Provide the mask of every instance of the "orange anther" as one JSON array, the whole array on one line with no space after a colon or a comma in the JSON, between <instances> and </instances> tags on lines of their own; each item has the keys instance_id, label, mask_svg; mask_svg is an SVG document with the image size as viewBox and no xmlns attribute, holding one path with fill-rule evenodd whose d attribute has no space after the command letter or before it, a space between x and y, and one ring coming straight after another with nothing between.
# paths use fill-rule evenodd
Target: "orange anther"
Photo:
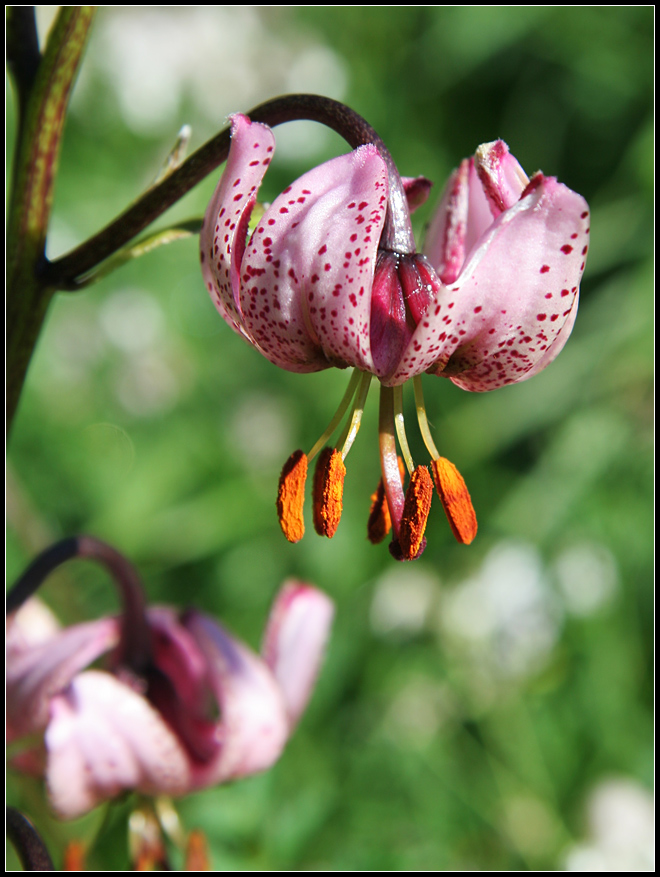
<instances>
[{"instance_id":1,"label":"orange anther","mask_svg":"<svg viewBox=\"0 0 660 877\"><path fill-rule=\"evenodd\" d=\"M304 520L303 515L304 493L308 464L307 455L301 450L297 450L289 458L284 465L280 478L276 505L280 525L284 534L288 541L295 543L301 540L304 534Z\"/></svg>"},{"instance_id":2,"label":"orange anther","mask_svg":"<svg viewBox=\"0 0 660 877\"><path fill-rule=\"evenodd\" d=\"M318 461L315 469L313 491L313 514L314 526L317 533L332 538L336 531L341 517L344 479L346 474L346 470L341 453L334 449L327 447L320 452Z\"/></svg>"},{"instance_id":3,"label":"orange anther","mask_svg":"<svg viewBox=\"0 0 660 877\"><path fill-rule=\"evenodd\" d=\"M67 871L81 871L85 870L85 848L82 842L77 840L71 840L66 845L63 856L63 865L62 870Z\"/></svg>"},{"instance_id":4,"label":"orange anther","mask_svg":"<svg viewBox=\"0 0 660 877\"><path fill-rule=\"evenodd\" d=\"M187 842L184 871L206 871L211 870L208 849L208 845L205 836L201 830L197 829L191 831Z\"/></svg>"},{"instance_id":5,"label":"orange anther","mask_svg":"<svg viewBox=\"0 0 660 877\"><path fill-rule=\"evenodd\" d=\"M457 540L465 544L470 544L476 536L477 530L477 523L476 516L467 487L463 478L455 466L447 458L440 457L432 462L432 467L436 489L441 500L450 525Z\"/></svg>"},{"instance_id":6,"label":"orange anther","mask_svg":"<svg viewBox=\"0 0 660 877\"><path fill-rule=\"evenodd\" d=\"M381 478L377 488L371 496L371 505L367 528L367 533L369 541L373 544L378 544L387 536L391 529L391 519L383 482Z\"/></svg>"},{"instance_id":7,"label":"orange anther","mask_svg":"<svg viewBox=\"0 0 660 877\"><path fill-rule=\"evenodd\" d=\"M411 560L418 556L422 543L427 520L430 511L433 489L431 477L426 467L420 465L413 471L406 493L405 500L398 541L403 559Z\"/></svg>"}]
</instances>

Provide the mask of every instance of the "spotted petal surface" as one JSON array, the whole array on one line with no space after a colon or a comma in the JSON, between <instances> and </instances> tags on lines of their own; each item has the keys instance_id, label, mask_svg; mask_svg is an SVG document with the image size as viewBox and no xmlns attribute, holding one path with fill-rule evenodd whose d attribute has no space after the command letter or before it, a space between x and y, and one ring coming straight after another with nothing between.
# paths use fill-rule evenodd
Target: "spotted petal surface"
<instances>
[{"instance_id":1,"label":"spotted petal surface","mask_svg":"<svg viewBox=\"0 0 660 877\"><path fill-rule=\"evenodd\" d=\"M588 247L589 215L586 200L552 178L537 174L530 182L517 202L499 215L472 248L455 281L444 286L418 326L396 372L388 383L397 384L422 371L445 375L465 390L487 391L530 377L544 367L559 353L572 329L577 307L579 285Z\"/></svg>"},{"instance_id":2,"label":"spotted petal surface","mask_svg":"<svg viewBox=\"0 0 660 877\"><path fill-rule=\"evenodd\" d=\"M256 194L274 152L275 142L271 129L267 126L255 123L240 114L232 117L231 133L232 139L225 170L206 212L200 236L200 256L203 277L212 299L221 316L234 331L251 341L244 328L238 300L240 266L245 246L248 222L256 200Z\"/></svg>"},{"instance_id":3,"label":"spotted petal surface","mask_svg":"<svg viewBox=\"0 0 660 877\"><path fill-rule=\"evenodd\" d=\"M200 241L203 274L211 296L224 319L275 364L290 371L312 372L334 365L352 365L370 371L372 364L369 342L370 293L378 244L385 217L387 198L387 170L375 146L366 145L313 169L289 186L267 210L246 245L247 224L274 147L271 129L239 115L232 117L232 141L226 169L206 215Z\"/></svg>"}]
</instances>

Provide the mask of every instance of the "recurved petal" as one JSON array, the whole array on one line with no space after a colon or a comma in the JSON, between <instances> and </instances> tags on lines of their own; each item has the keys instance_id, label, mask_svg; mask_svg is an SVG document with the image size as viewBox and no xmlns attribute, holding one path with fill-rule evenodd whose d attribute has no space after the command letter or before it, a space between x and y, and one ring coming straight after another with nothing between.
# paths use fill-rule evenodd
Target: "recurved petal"
<instances>
[{"instance_id":1,"label":"recurved petal","mask_svg":"<svg viewBox=\"0 0 660 877\"><path fill-rule=\"evenodd\" d=\"M118 621L112 617L74 626L54 635L41 644L9 657L7 665L6 684L7 719L13 735L18 736L45 728L48 721L50 699L67 687L77 673L88 666L97 658L115 646L119 639Z\"/></svg>"},{"instance_id":2,"label":"recurved petal","mask_svg":"<svg viewBox=\"0 0 660 877\"><path fill-rule=\"evenodd\" d=\"M207 660L210 685L214 690L221 714L215 731L220 750L213 760L203 765L195 765L194 786L201 787L262 771L271 766L280 755L289 733L288 719L282 694L273 674L260 658L211 619L197 612L190 612L186 618L186 625Z\"/></svg>"},{"instance_id":3,"label":"recurved petal","mask_svg":"<svg viewBox=\"0 0 660 877\"><path fill-rule=\"evenodd\" d=\"M499 216L474 249L457 281L443 290L418 326L392 384L404 376L413 357L415 368L450 377L458 386L471 391L486 391L522 380L549 363L560 351L568 336L574 320L580 279L583 273L588 245L589 211L584 199L554 179L538 174L531 180L520 201Z\"/></svg>"},{"instance_id":4,"label":"recurved petal","mask_svg":"<svg viewBox=\"0 0 660 877\"><path fill-rule=\"evenodd\" d=\"M239 301L240 269L246 241L247 227L256 198L256 194L272 158L275 142L272 130L264 124L253 122L241 113L231 116L231 144L224 172L206 212L200 236L200 253L202 272L208 290L217 309L225 321L239 334L251 341L244 328Z\"/></svg>"},{"instance_id":5,"label":"recurved petal","mask_svg":"<svg viewBox=\"0 0 660 877\"><path fill-rule=\"evenodd\" d=\"M402 181L409 210L412 213L426 202L433 184L431 180L423 176L419 176L415 178L402 177Z\"/></svg>"},{"instance_id":6,"label":"recurved petal","mask_svg":"<svg viewBox=\"0 0 660 877\"><path fill-rule=\"evenodd\" d=\"M451 174L426 235L424 251L443 283L453 282L457 277L464 262L468 219L469 191L468 187L470 163L467 159Z\"/></svg>"},{"instance_id":7,"label":"recurved petal","mask_svg":"<svg viewBox=\"0 0 660 877\"><path fill-rule=\"evenodd\" d=\"M497 218L502 212L516 203L529 182L528 177L519 163L509 151L507 144L502 139L480 145L475 152L474 167L489 204L493 217Z\"/></svg>"},{"instance_id":8,"label":"recurved petal","mask_svg":"<svg viewBox=\"0 0 660 877\"><path fill-rule=\"evenodd\" d=\"M309 585L293 581L285 584L279 593L271 611L263 640L262 653L266 662L273 672L282 690L291 726L295 725L307 705L317 677L328 639L334 613L334 606L328 595Z\"/></svg>"},{"instance_id":9,"label":"recurved petal","mask_svg":"<svg viewBox=\"0 0 660 877\"><path fill-rule=\"evenodd\" d=\"M378 245L387 207L387 172L384 162L373 145L366 145L317 167L297 180L278 197L265 214L248 244L243 262L240 303L245 325L266 356L277 365L292 371L315 371L333 364L352 365L367 371L373 368L369 340L370 293Z\"/></svg>"},{"instance_id":10,"label":"recurved petal","mask_svg":"<svg viewBox=\"0 0 660 877\"><path fill-rule=\"evenodd\" d=\"M478 178L474 159L465 159L450 177L426 235L424 251L443 283L448 284L453 283L459 275L467 258L477 242L493 223L491 205Z\"/></svg>"},{"instance_id":11,"label":"recurved petal","mask_svg":"<svg viewBox=\"0 0 660 877\"><path fill-rule=\"evenodd\" d=\"M48 759L46 775L50 798L55 809L63 818L76 818L100 803L126 790L134 790L148 795L181 794L188 790L190 777L188 759L176 737L160 716L143 697L109 674L97 671L89 671L77 675L66 692L52 699L51 718L45 737Z\"/></svg>"},{"instance_id":12,"label":"recurved petal","mask_svg":"<svg viewBox=\"0 0 660 877\"><path fill-rule=\"evenodd\" d=\"M7 617L6 634L6 653L8 661L21 654L41 644L59 633L61 628L54 614L38 597L31 597L18 609Z\"/></svg>"}]
</instances>

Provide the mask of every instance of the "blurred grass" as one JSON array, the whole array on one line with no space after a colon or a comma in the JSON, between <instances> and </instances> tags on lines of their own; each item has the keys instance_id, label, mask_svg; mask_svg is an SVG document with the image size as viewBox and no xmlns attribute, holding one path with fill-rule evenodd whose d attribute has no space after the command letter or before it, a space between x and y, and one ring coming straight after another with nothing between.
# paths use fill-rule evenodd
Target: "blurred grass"
<instances>
[{"instance_id":1,"label":"blurred grass","mask_svg":"<svg viewBox=\"0 0 660 877\"><path fill-rule=\"evenodd\" d=\"M114 544L139 566L153 601L195 605L218 615L256 647L272 594L289 574L313 581L332 595L339 611L326 665L309 711L281 761L270 774L190 797L179 805L183 821L207 831L216 870L562 870L566 849L585 834L585 802L593 785L614 774L652 785L652 611L653 13L650 7L359 7L217 7L226 38L216 55L195 51L195 7L149 7L156 23L152 44L143 19L127 7L101 8L65 134L49 252L56 255L98 229L149 184L184 121L193 124L193 149L220 127L228 111L243 110L283 90L322 90L315 72L329 51L342 75L328 84L377 128L404 174L426 174L440 189L449 171L479 143L502 136L529 173L540 167L585 196L592 207L592 242L575 331L559 360L533 381L482 396L464 394L448 382L426 378L426 398L439 449L456 463L468 481L480 521L479 537L469 550L455 544L438 505L430 512L427 553L413 567L432 582L422 622L405 631L382 632L373 624L371 606L393 564L385 546L373 548L364 539L369 496L379 479L375 392L347 464L344 518L332 543L309 533L298 546L285 543L275 520L274 499L280 465L295 447L309 447L328 422L345 387L347 374L288 375L263 360L223 325L203 289L195 240L178 243L133 262L83 293L57 296L33 361L10 443L7 563L10 582L39 548L61 535L88 531ZM503 622L477 643L447 629L447 614L500 545L532 550L542 570L533 617L502 605ZM154 53L169 20L171 39L191 68L170 62L182 85L168 117L138 130L124 111L107 42L134 30ZM612 559L616 584L590 612L575 614L562 594L556 569L566 551L593 545ZM63 570L43 591L47 602L68 622L115 609L104 576L83 564ZM39 787L12 776L7 797L41 826L57 859L68 836L92 836L95 817L64 827L48 817ZM125 809L119 806L90 859L90 867L125 869ZM332 138L305 159L276 158L261 196L271 200L284 184L338 149ZM201 216L217 179L207 179L172 212L172 217ZM530 665L513 677L500 669L499 659L517 648L530 637ZM419 241L434 206L415 214ZM418 585L401 569L402 600ZM414 455L425 458L415 430L408 427ZM538 654L540 622L549 639ZM9 93L8 142L14 125Z\"/></svg>"}]
</instances>

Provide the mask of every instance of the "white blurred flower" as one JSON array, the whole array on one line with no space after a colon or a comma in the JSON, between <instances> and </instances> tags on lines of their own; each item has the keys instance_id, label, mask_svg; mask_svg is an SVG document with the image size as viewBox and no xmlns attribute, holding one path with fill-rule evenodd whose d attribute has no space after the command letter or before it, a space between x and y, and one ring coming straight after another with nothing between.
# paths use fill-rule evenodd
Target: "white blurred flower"
<instances>
[{"instance_id":1,"label":"white blurred flower","mask_svg":"<svg viewBox=\"0 0 660 877\"><path fill-rule=\"evenodd\" d=\"M185 388L190 382L190 366L184 354L170 340L165 331L165 319L162 307L154 296L141 289L125 288L110 295L103 303L99 312L99 324L106 339L118 350L122 357L115 371L113 388L118 401L127 412L138 417L150 417L170 409L176 404Z\"/></svg>"},{"instance_id":2,"label":"white blurred flower","mask_svg":"<svg viewBox=\"0 0 660 877\"><path fill-rule=\"evenodd\" d=\"M635 780L621 777L603 780L594 788L587 801L588 840L574 846L566 852L564 870L572 871L617 872L633 872L654 871L654 841L655 829L653 796L650 791Z\"/></svg>"},{"instance_id":3,"label":"white blurred flower","mask_svg":"<svg viewBox=\"0 0 660 877\"><path fill-rule=\"evenodd\" d=\"M93 47L87 62L101 71L115 92L125 124L138 134L165 133L180 122L184 105L213 126L218 128L228 113L246 109L276 94L290 92L322 92L336 98L343 97L347 84L346 66L341 58L293 22L288 11L273 12L273 7L244 6L104 7L95 30ZM277 20L287 15L287 27L278 31Z\"/></svg>"},{"instance_id":4,"label":"white blurred flower","mask_svg":"<svg viewBox=\"0 0 660 877\"><path fill-rule=\"evenodd\" d=\"M610 551L603 545L584 543L567 548L555 562L555 575L567 609L572 614L578 616L587 616L597 611L611 600L618 588L618 572L616 562Z\"/></svg>"},{"instance_id":5,"label":"white blurred flower","mask_svg":"<svg viewBox=\"0 0 660 877\"><path fill-rule=\"evenodd\" d=\"M422 565L414 566L399 566L384 573L377 581L370 612L371 626L375 633L383 635L393 635L399 638L407 638L416 634L425 626L428 617L439 596L439 579L434 573Z\"/></svg>"},{"instance_id":6,"label":"white blurred flower","mask_svg":"<svg viewBox=\"0 0 660 877\"><path fill-rule=\"evenodd\" d=\"M395 695L385 716L384 729L388 737L405 748L411 745L425 746L434 739L443 726L455 718L457 711L455 699L449 686L424 675L416 675L409 679Z\"/></svg>"},{"instance_id":7,"label":"white blurred flower","mask_svg":"<svg viewBox=\"0 0 660 877\"><path fill-rule=\"evenodd\" d=\"M247 396L238 404L229 424L223 423L222 428L229 431L231 444L242 458L247 469L254 471L255 468L267 468L279 463L291 444L291 414L286 401L258 392Z\"/></svg>"},{"instance_id":8,"label":"white blurred flower","mask_svg":"<svg viewBox=\"0 0 660 877\"><path fill-rule=\"evenodd\" d=\"M513 543L500 543L489 552L477 574L446 593L441 604L440 621L442 633L467 651L488 674L505 678L526 676L543 666L559 636L561 613L550 588L539 554L533 546Z\"/></svg>"},{"instance_id":9,"label":"white blurred flower","mask_svg":"<svg viewBox=\"0 0 660 877\"><path fill-rule=\"evenodd\" d=\"M128 357L119 370L114 383L114 389L118 400L125 410L136 417L148 417L160 414L174 407L180 396L181 388L181 368L176 368L173 359L163 352L155 351L145 351Z\"/></svg>"},{"instance_id":10,"label":"white blurred flower","mask_svg":"<svg viewBox=\"0 0 660 877\"><path fill-rule=\"evenodd\" d=\"M104 302L100 310L99 320L105 335L114 346L126 352L141 352L151 347L161 334L164 321L162 308L154 296L140 289L122 289L109 296Z\"/></svg>"}]
</instances>

